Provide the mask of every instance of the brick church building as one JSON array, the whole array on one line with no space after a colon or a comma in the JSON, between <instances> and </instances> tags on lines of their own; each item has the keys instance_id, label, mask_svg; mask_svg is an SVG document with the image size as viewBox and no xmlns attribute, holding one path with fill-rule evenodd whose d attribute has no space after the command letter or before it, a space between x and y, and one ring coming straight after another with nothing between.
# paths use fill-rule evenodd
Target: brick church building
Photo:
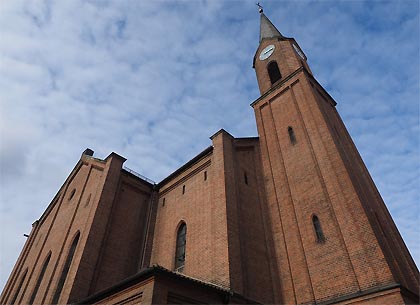
<instances>
[{"instance_id":1,"label":"brick church building","mask_svg":"<svg viewBox=\"0 0 420 305\"><path fill-rule=\"evenodd\" d=\"M125 158L113 153L103 160L93 157L93 150L87 149L45 211L35 223L1 296L0 304L250 304L418 304L419 272L335 107L336 103L314 77L306 60L306 56L295 40L282 35L261 10L260 39L253 61L261 96L252 103L258 128L258 137L236 138L223 129L211 136L211 145L162 181L155 183L123 167Z\"/></svg>"}]
</instances>

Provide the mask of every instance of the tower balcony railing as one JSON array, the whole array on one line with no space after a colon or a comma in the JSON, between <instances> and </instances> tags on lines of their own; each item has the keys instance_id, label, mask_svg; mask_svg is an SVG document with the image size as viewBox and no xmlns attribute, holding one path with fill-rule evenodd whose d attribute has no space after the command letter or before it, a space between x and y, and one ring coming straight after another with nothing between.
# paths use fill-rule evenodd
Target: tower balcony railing
<instances>
[{"instance_id":1,"label":"tower balcony railing","mask_svg":"<svg viewBox=\"0 0 420 305\"><path fill-rule=\"evenodd\" d=\"M155 183L156 185L156 182L146 177L131 169L125 166L123 166L123 169L128 172L141 179L144 180L149 183L154 185Z\"/></svg>"}]
</instances>

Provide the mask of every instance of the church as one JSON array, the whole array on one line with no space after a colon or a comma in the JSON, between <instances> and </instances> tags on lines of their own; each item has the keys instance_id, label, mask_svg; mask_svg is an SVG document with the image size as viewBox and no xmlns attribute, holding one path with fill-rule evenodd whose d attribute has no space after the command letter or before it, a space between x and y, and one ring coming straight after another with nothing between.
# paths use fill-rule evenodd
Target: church
<instances>
[{"instance_id":1,"label":"church","mask_svg":"<svg viewBox=\"0 0 420 305\"><path fill-rule=\"evenodd\" d=\"M308 64L306 55L295 39L283 36L260 9L260 36L253 62L261 95L250 104L254 109L259 137L236 138L223 128L210 137L211 145L157 184L124 167L125 158L115 153L102 160L95 157L91 148L86 150L45 211L33 225L29 236L0 297L0 304L382 304L419 304L419 272L353 142L336 109L336 102L317 81Z\"/></svg>"}]
</instances>

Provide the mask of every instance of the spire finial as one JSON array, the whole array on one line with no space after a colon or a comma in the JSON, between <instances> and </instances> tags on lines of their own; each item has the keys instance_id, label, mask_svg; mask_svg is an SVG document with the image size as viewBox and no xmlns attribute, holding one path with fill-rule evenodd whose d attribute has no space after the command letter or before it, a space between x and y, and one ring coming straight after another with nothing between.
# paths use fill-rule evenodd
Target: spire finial
<instances>
[{"instance_id":1,"label":"spire finial","mask_svg":"<svg viewBox=\"0 0 420 305\"><path fill-rule=\"evenodd\" d=\"M263 8L258 1L256 4L257 7L258 5L258 10L260 14L263 13Z\"/></svg>"}]
</instances>

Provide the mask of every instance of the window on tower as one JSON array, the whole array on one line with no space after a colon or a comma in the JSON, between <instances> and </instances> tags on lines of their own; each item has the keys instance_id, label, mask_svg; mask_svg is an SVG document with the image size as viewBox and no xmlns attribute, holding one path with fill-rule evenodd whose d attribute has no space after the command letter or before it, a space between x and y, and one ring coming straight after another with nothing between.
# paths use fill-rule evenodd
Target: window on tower
<instances>
[{"instance_id":1,"label":"window on tower","mask_svg":"<svg viewBox=\"0 0 420 305\"><path fill-rule=\"evenodd\" d=\"M186 242L186 223L182 222L177 232L176 248L175 259L175 271L182 272L184 268L185 262Z\"/></svg>"},{"instance_id":2,"label":"window on tower","mask_svg":"<svg viewBox=\"0 0 420 305\"><path fill-rule=\"evenodd\" d=\"M323 233L319 219L315 214L312 218L312 220L316 236L317 240L315 240L319 243L321 243L325 242L325 237Z\"/></svg>"},{"instance_id":3,"label":"window on tower","mask_svg":"<svg viewBox=\"0 0 420 305\"><path fill-rule=\"evenodd\" d=\"M292 145L295 145L296 143L296 139L293 128L289 126L288 128L288 132L290 140Z\"/></svg>"},{"instance_id":4,"label":"window on tower","mask_svg":"<svg viewBox=\"0 0 420 305\"><path fill-rule=\"evenodd\" d=\"M267 69L272 86L275 82L276 82L281 79L281 74L278 66L276 61L272 61L267 65Z\"/></svg>"},{"instance_id":5,"label":"window on tower","mask_svg":"<svg viewBox=\"0 0 420 305\"><path fill-rule=\"evenodd\" d=\"M68 200L71 200L74 196L76 191L75 187L71 192L69 196Z\"/></svg>"}]
</instances>

